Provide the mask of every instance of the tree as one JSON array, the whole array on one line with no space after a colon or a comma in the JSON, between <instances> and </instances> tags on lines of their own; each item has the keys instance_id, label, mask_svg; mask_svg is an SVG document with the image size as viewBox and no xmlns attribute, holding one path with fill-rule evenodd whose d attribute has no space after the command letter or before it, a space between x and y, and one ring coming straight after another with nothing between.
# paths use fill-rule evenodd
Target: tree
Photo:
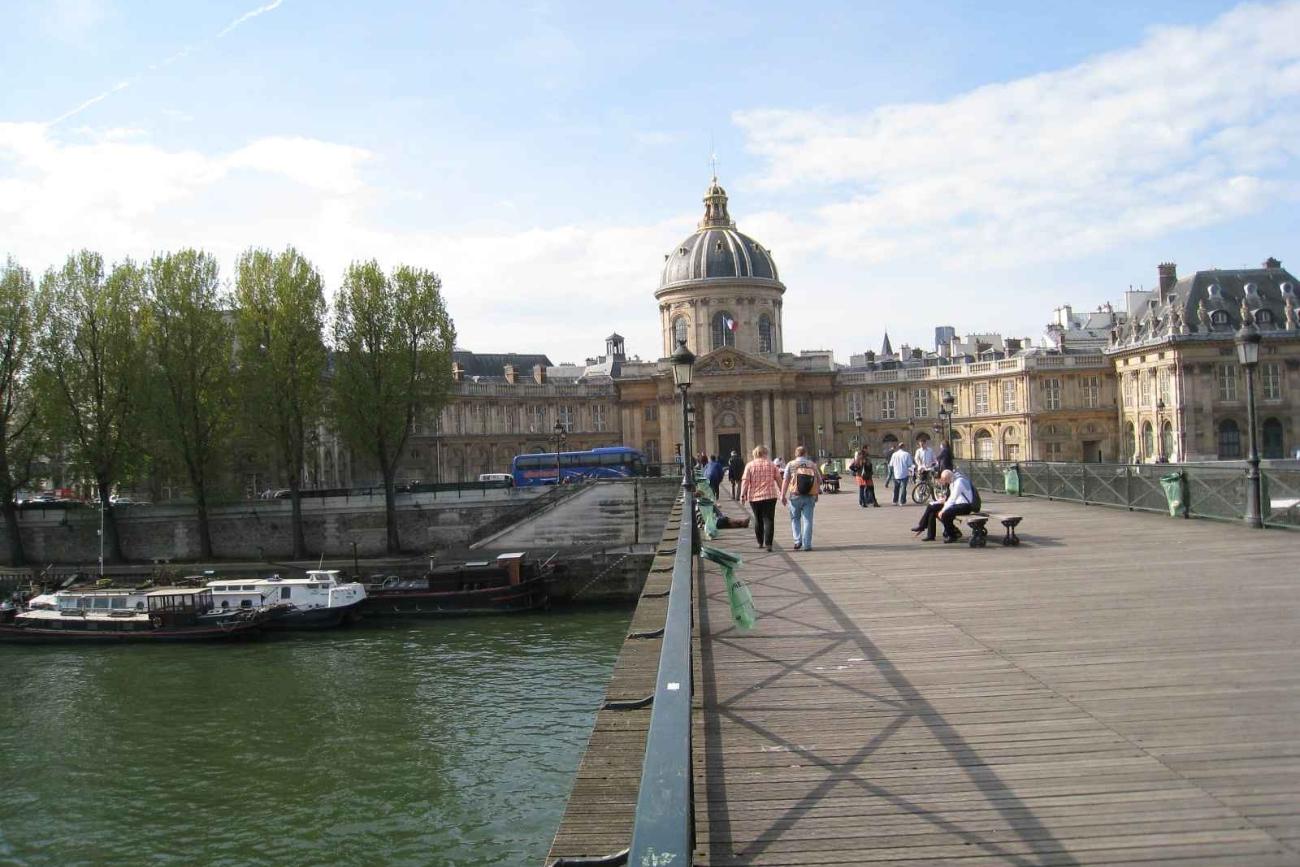
<instances>
[{"instance_id":1,"label":"tree","mask_svg":"<svg viewBox=\"0 0 1300 867\"><path fill-rule=\"evenodd\" d=\"M382 474L385 492L388 553L400 551L395 505L395 474L416 419L441 407L451 382L451 355L455 337L455 328L442 300L440 279L430 271L401 266L387 277L375 261L350 265L335 301L335 347L334 410L342 435L351 447L372 457Z\"/></svg>"},{"instance_id":2,"label":"tree","mask_svg":"<svg viewBox=\"0 0 1300 867\"><path fill-rule=\"evenodd\" d=\"M147 290L153 325L149 344L151 372L157 381L154 389L158 439L184 468L196 500L201 558L212 559L213 551L208 510L208 497L232 423L234 394L232 355L233 328L226 315L230 300L220 288L217 262L209 254L189 249L154 257L147 266Z\"/></svg>"},{"instance_id":3,"label":"tree","mask_svg":"<svg viewBox=\"0 0 1300 867\"><path fill-rule=\"evenodd\" d=\"M104 542L113 561L121 561L123 556L110 497L114 485L126 475L140 455L149 319L144 300L144 272L129 260L117 264L106 278L101 255L85 250L70 256L60 271L48 270L40 285L40 307L44 320L40 328L38 369L52 441L67 444L73 464L93 479L105 514Z\"/></svg>"},{"instance_id":4,"label":"tree","mask_svg":"<svg viewBox=\"0 0 1300 867\"><path fill-rule=\"evenodd\" d=\"M0 270L0 505L10 543L11 565L20 566L26 562L19 526L15 497L18 490L30 482L36 457L43 443L37 423L36 402L32 386L32 364L35 348L34 338L36 290L30 273L10 259Z\"/></svg>"},{"instance_id":5,"label":"tree","mask_svg":"<svg viewBox=\"0 0 1300 867\"><path fill-rule=\"evenodd\" d=\"M321 278L311 263L291 247L279 254L250 248L239 259L236 286L236 334L239 390L244 402L243 413L271 442L288 482L292 507L293 557L307 556L301 509L301 492L307 433L320 419L324 396L323 379L327 357L322 337L326 307Z\"/></svg>"}]
</instances>

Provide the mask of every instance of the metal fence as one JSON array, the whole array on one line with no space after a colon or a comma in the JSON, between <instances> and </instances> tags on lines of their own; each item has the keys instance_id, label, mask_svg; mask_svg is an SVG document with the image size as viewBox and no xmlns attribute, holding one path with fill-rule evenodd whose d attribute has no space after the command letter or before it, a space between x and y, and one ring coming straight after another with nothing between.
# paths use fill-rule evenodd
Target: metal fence
<instances>
[{"instance_id":1,"label":"metal fence","mask_svg":"<svg viewBox=\"0 0 1300 867\"><path fill-rule=\"evenodd\" d=\"M1092 504L1116 506L1140 511L1167 512L1170 506L1160 478L1177 473L1183 477L1183 512L1184 516L1242 521L1246 513L1247 483L1245 467L1239 464L1119 464L1024 461L1016 462L970 460L957 463L981 491L1006 491L1007 470L1017 468L1020 495ZM1267 526L1300 527L1300 469L1262 467L1262 513Z\"/></svg>"}]
</instances>

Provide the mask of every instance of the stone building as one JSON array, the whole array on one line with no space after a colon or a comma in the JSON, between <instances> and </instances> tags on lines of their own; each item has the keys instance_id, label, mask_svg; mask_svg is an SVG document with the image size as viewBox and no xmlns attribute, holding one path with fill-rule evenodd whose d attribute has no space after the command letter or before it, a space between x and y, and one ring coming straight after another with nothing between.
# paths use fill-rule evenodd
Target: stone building
<instances>
[{"instance_id":1,"label":"stone building","mask_svg":"<svg viewBox=\"0 0 1300 867\"><path fill-rule=\"evenodd\" d=\"M1190 461L1245 458L1248 448L1244 372L1238 362L1233 336L1245 321L1253 323L1262 334L1256 389L1260 453L1266 459L1293 456L1300 445L1300 332L1297 328L1296 280L1272 257L1257 269L1205 270L1179 280L1174 263L1160 264L1156 289L1127 293L1127 319L1112 330L1106 356L1111 360L1121 394L1115 408L1121 431L1121 457L1133 461Z\"/></svg>"}]
</instances>

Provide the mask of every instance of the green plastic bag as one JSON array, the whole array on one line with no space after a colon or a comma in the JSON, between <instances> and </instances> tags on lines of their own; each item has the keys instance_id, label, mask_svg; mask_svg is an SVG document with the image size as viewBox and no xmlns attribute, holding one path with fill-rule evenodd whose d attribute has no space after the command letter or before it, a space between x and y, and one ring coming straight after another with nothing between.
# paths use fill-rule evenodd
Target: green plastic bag
<instances>
[{"instance_id":1,"label":"green plastic bag","mask_svg":"<svg viewBox=\"0 0 1300 867\"><path fill-rule=\"evenodd\" d=\"M1169 512L1171 517L1178 517L1185 512L1186 494L1185 478L1183 472L1176 472L1163 475L1160 478L1161 485L1166 495Z\"/></svg>"},{"instance_id":2,"label":"green plastic bag","mask_svg":"<svg viewBox=\"0 0 1300 867\"><path fill-rule=\"evenodd\" d=\"M1018 465L1014 465L1004 470L1004 485L1006 494L1019 496L1020 492L1020 477Z\"/></svg>"},{"instance_id":3,"label":"green plastic bag","mask_svg":"<svg viewBox=\"0 0 1300 867\"><path fill-rule=\"evenodd\" d=\"M717 526L718 516L717 509L711 501L704 500L700 500L699 506L703 519L705 536L709 539L714 539L717 534Z\"/></svg>"},{"instance_id":4,"label":"green plastic bag","mask_svg":"<svg viewBox=\"0 0 1300 867\"><path fill-rule=\"evenodd\" d=\"M718 564L723 572L733 621L739 629L746 631L753 628L757 620L757 616L751 592L743 580L735 575L735 569L743 563L739 556L729 552L709 546L701 546L701 555L707 559Z\"/></svg>"}]
</instances>

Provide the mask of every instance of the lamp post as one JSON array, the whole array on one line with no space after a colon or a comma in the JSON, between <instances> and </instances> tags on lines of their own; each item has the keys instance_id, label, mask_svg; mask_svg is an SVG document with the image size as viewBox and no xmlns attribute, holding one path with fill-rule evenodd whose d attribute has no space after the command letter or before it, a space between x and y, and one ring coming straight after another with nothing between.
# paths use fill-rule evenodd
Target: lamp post
<instances>
[{"instance_id":1,"label":"lamp post","mask_svg":"<svg viewBox=\"0 0 1300 867\"><path fill-rule=\"evenodd\" d=\"M563 423L558 420L553 428L553 432L550 438L555 445L556 463L556 484L560 485L562 481L560 458L560 453L567 440L567 432Z\"/></svg>"},{"instance_id":2,"label":"lamp post","mask_svg":"<svg viewBox=\"0 0 1300 867\"><path fill-rule=\"evenodd\" d=\"M1246 370L1246 383L1249 449L1247 461L1247 506L1246 523L1253 528L1263 528L1261 493L1260 459L1257 448L1255 396L1254 391L1254 371L1258 363L1261 335L1253 323L1245 323L1236 335L1235 340L1239 361Z\"/></svg>"},{"instance_id":3,"label":"lamp post","mask_svg":"<svg viewBox=\"0 0 1300 867\"><path fill-rule=\"evenodd\" d=\"M681 393L683 425L683 473L682 486L685 491L694 490L694 479L693 460L691 456L688 391L691 386L695 357L686 346L685 339L680 339L677 350L669 359L673 371L674 383Z\"/></svg>"},{"instance_id":4,"label":"lamp post","mask_svg":"<svg viewBox=\"0 0 1300 867\"><path fill-rule=\"evenodd\" d=\"M860 413L854 415L854 422L857 432L856 440L858 449L862 447L864 442L862 437L863 419Z\"/></svg>"},{"instance_id":5,"label":"lamp post","mask_svg":"<svg viewBox=\"0 0 1300 867\"><path fill-rule=\"evenodd\" d=\"M818 458L820 459L825 457L825 450L823 444L824 425L819 424L816 429L817 435L817 446Z\"/></svg>"},{"instance_id":6,"label":"lamp post","mask_svg":"<svg viewBox=\"0 0 1300 867\"><path fill-rule=\"evenodd\" d=\"M948 442L950 449L954 448L952 440L952 422L956 400L951 392L946 392L942 401L943 407L939 412L941 421L946 423L947 434L946 441Z\"/></svg>"},{"instance_id":7,"label":"lamp post","mask_svg":"<svg viewBox=\"0 0 1300 867\"><path fill-rule=\"evenodd\" d=\"M1163 414L1165 409L1165 405L1162 399L1158 399L1156 406L1155 436L1156 440L1156 463L1166 463L1168 458L1165 452L1165 447L1163 429Z\"/></svg>"}]
</instances>

